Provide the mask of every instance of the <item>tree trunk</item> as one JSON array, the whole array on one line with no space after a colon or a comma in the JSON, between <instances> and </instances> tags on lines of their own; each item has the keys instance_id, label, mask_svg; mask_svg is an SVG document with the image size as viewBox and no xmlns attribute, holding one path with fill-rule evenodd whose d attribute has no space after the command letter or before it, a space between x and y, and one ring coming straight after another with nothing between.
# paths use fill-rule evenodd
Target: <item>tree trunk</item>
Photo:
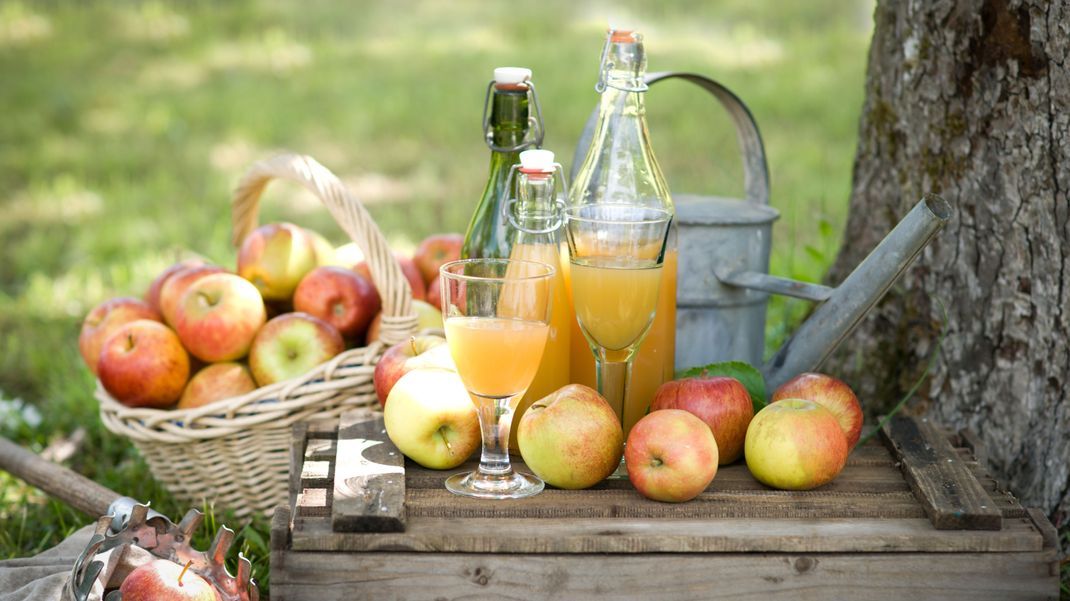
<instances>
[{"instance_id":1,"label":"tree trunk","mask_svg":"<svg viewBox=\"0 0 1070 601\"><path fill-rule=\"evenodd\" d=\"M988 446L992 470L1029 506L1039 506L1064 522L1070 509L1070 206L1070 0L881 0L877 6L846 237L829 279L839 282L876 244L925 191L940 193L956 211L949 225L831 361L828 370L845 375L871 410L886 411L921 376L942 326L947 328L939 359L910 408L927 412L946 426L974 429Z\"/></svg>"}]
</instances>

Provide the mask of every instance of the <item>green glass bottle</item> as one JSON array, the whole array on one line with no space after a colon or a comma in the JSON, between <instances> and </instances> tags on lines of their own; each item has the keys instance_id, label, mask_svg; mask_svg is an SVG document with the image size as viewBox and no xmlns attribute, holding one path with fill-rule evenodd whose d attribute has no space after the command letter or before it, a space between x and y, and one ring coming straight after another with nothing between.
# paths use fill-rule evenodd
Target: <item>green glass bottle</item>
<instances>
[{"instance_id":1,"label":"green glass bottle","mask_svg":"<svg viewBox=\"0 0 1070 601\"><path fill-rule=\"evenodd\" d=\"M485 103L483 125L486 143L491 150L490 174L486 185L466 232L461 258L509 258L512 234L502 207L508 198L515 198L516 181L509 178L511 168L520 163L519 155L524 149L540 147L543 138L541 120L530 69L513 67L495 68L494 78L489 84ZM534 118L530 113L534 107Z\"/></svg>"}]
</instances>

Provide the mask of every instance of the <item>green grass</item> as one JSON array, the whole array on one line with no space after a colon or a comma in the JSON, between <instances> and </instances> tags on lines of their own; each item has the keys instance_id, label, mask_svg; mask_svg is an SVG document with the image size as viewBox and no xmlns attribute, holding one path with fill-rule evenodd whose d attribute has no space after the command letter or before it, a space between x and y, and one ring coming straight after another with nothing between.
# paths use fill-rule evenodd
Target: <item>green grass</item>
<instances>
[{"instance_id":1,"label":"green grass","mask_svg":"<svg viewBox=\"0 0 1070 601\"><path fill-rule=\"evenodd\" d=\"M147 500L176 518L186 511L152 480L132 446L102 429L91 393L93 384L76 351L79 320L94 304L113 295L140 295L152 277L187 249L230 265L235 254L228 244L229 192L246 165L283 147L313 155L351 184L394 245L404 250L432 231L463 231L485 179L488 159L478 126L484 90L494 66L516 64L533 67L548 131L545 143L568 165L582 124L597 99L593 88L606 14L644 24L651 70L690 70L710 75L726 84L749 104L762 129L772 174L773 203L784 215L774 231L773 273L819 281L839 246L846 210L871 23L872 0L750 1L585 4L560 0L538 3L428 2L290 2L16 3L0 0L0 397L37 409L39 424L9 414L0 425L0 432L36 451L82 426L88 438L69 466L116 491ZM673 191L741 196L741 165L728 120L707 96L683 83L655 87L647 102L652 139ZM0 557L23 556L48 547L91 519L0 473ZM263 220L287 219L318 229L338 243L344 238L315 199L291 186L274 186L265 197ZM769 344L783 339L808 304L778 301L770 308ZM242 537L265 580L266 531L257 523Z\"/></svg>"}]
</instances>

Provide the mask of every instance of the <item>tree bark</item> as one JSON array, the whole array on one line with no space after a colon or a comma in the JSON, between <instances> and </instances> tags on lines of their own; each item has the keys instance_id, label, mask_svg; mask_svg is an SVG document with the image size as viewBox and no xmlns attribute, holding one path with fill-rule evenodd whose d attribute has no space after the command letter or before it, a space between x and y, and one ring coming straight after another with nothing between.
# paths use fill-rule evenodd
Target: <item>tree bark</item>
<instances>
[{"instance_id":1,"label":"tree bark","mask_svg":"<svg viewBox=\"0 0 1070 601\"><path fill-rule=\"evenodd\" d=\"M986 443L992 470L1029 506L1039 506L1064 523L1070 506L1070 200L1070 0L880 0L877 6L846 234L843 247L828 277L837 282L859 262L927 190L943 195L956 211L948 226L826 367L845 376L873 412L886 411L921 376L942 326L947 328L939 359L910 408L927 412L948 427L974 429Z\"/></svg>"}]
</instances>

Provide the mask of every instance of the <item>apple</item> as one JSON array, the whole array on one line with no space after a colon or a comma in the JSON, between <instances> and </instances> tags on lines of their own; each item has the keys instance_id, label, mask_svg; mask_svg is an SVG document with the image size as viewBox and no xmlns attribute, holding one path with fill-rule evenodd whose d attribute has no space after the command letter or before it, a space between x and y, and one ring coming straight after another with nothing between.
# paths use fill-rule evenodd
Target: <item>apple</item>
<instances>
[{"instance_id":1,"label":"apple","mask_svg":"<svg viewBox=\"0 0 1070 601\"><path fill-rule=\"evenodd\" d=\"M665 382L657 390L650 410L680 409L690 412L708 425L717 443L720 466L732 463L742 457L747 429L754 414L753 403L745 387L736 379L729 377L697 377Z\"/></svg>"},{"instance_id":2,"label":"apple","mask_svg":"<svg viewBox=\"0 0 1070 601\"><path fill-rule=\"evenodd\" d=\"M367 279L351 270L332 266L321 266L311 271L302 279L294 293L293 305L295 310L313 315L330 323L344 336L356 338L363 336L374 317L380 311L381 303L380 298L374 286Z\"/></svg>"},{"instance_id":3,"label":"apple","mask_svg":"<svg viewBox=\"0 0 1070 601\"><path fill-rule=\"evenodd\" d=\"M327 322L305 313L296 312L281 315L270 320L259 331L253 341L249 356L249 365L257 385L263 386L300 376L343 351L344 342L339 332Z\"/></svg>"},{"instance_id":4,"label":"apple","mask_svg":"<svg viewBox=\"0 0 1070 601\"><path fill-rule=\"evenodd\" d=\"M784 399L770 404L757 413L751 423L746 436L745 455L748 468L757 480L771 487L786 490L807 490L818 487L834 479L844 467L849 450L846 439L834 414L816 402L800 399Z\"/></svg>"},{"instance_id":5,"label":"apple","mask_svg":"<svg viewBox=\"0 0 1070 601\"><path fill-rule=\"evenodd\" d=\"M255 390L257 386L248 368L237 362L223 362L210 365L195 373L186 386L177 405L176 409L190 409L206 405L219 400L239 396Z\"/></svg>"},{"instance_id":6,"label":"apple","mask_svg":"<svg viewBox=\"0 0 1070 601\"><path fill-rule=\"evenodd\" d=\"M259 227L248 235L242 243L238 255L238 274L254 284L265 300L276 301L290 298L301 279L318 265L315 244L304 229L289 223L273 223Z\"/></svg>"},{"instance_id":7,"label":"apple","mask_svg":"<svg viewBox=\"0 0 1070 601\"><path fill-rule=\"evenodd\" d=\"M257 289L251 283L237 275L228 273L215 273L199 279L187 289L175 311L175 329L182 343L191 354L201 360L209 363L238 360L248 354L252 342L258 331L267 321L264 303Z\"/></svg>"},{"instance_id":8,"label":"apple","mask_svg":"<svg viewBox=\"0 0 1070 601\"><path fill-rule=\"evenodd\" d=\"M160 298L161 314L167 324L174 327L176 310L188 288L194 283L202 278L218 273L227 273L223 268L213 265L203 265L192 267L176 272L161 287Z\"/></svg>"},{"instance_id":9,"label":"apple","mask_svg":"<svg viewBox=\"0 0 1070 601\"><path fill-rule=\"evenodd\" d=\"M178 272L189 268L201 266L206 263L200 259L188 259L172 265L159 274L151 283L144 296L144 300L157 311L160 311L160 293L163 286L169 278Z\"/></svg>"},{"instance_id":10,"label":"apple","mask_svg":"<svg viewBox=\"0 0 1070 601\"><path fill-rule=\"evenodd\" d=\"M798 398L812 401L821 405L834 414L846 436L849 450L853 449L860 438L863 425L864 416L859 400L851 388L841 380L828 375L817 373L803 373L783 384L772 395L772 403L788 398Z\"/></svg>"},{"instance_id":11,"label":"apple","mask_svg":"<svg viewBox=\"0 0 1070 601\"><path fill-rule=\"evenodd\" d=\"M365 260L365 255L358 245L354 242L350 242L334 249L332 260L329 264L352 269L361 262Z\"/></svg>"},{"instance_id":12,"label":"apple","mask_svg":"<svg viewBox=\"0 0 1070 601\"><path fill-rule=\"evenodd\" d=\"M150 320L136 320L121 326L104 343L98 365L98 374L103 387L120 403L132 407L146 407L163 408L172 405L179 399L189 377L190 367L189 357L176 334L164 324Z\"/></svg>"},{"instance_id":13,"label":"apple","mask_svg":"<svg viewBox=\"0 0 1070 601\"><path fill-rule=\"evenodd\" d=\"M421 367L436 367L455 370L445 338L438 336L414 336L408 340L388 348L376 364L373 376L374 386L379 401L384 407L390 391L399 379L408 372ZM441 349L433 354L428 353L435 349Z\"/></svg>"},{"instance_id":14,"label":"apple","mask_svg":"<svg viewBox=\"0 0 1070 601\"><path fill-rule=\"evenodd\" d=\"M704 491L716 475L718 467L718 451L717 442L706 423L688 411L677 409L665 409L650 413L639 420L629 433L624 453L629 479L638 492L647 498L665 502L682 502L690 500Z\"/></svg>"},{"instance_id":15,"label":"apple","mask_svg":"<svg viewBox=\"0 0 1070 601\"><path fill-rule=\"evenodd\" d=\"M426 296L427 298L427 302L434 307L441 309L442 305L441 277L436 276L430 283L427 288Z\"/></svg>"},{"instance_id":16,"label":"apple","mask_svg":"<svg viewBox=\"0 0 1070 601\"><path fill-rule=\"evenodd\" d=\"M456 371L432 368L412 370L399 379L391 391L384 409L384 422L388 436L403 454L424 467L435 469L451 469L465 462L471 454L481 446L481 435L479 419L474 404Z\"/></svg>"},{"instance_id":17,"label":"apple","mask_svg":"<svg viewBox=\"0 0 1070 601\"><path fill-rule=\"evenodd\" d=\"M136 320L143 319L162 321L160 314L147 303L133 297L121 297L108 300L94 307L87 315L83 322L79 337L79 350L86 364L95 376L98 371L98 362L105 340L121 326Z\"/></svg>"},{"instance_id":18,"label":"apple","mask_svg":"<svg viewBox=\"0 0 1070 601\"><path fill-rule=\"evenodd\" d=\"M462 235L454 233L430 235L419 244L413 256L413 261L418 268L425 283L429 284L438 276L440 266L448 262L460 259L464 239Z\"/></svg>"},{"instance_id":19,"label":"apple","mask_svg":"<svg viewBox=\"0 0 1070 601\"><path fill-rule=\"evenodd\" d=\"M321 234L313 230L306 228L302 228L310 240L316 260L317 266L334 265L334 256L335 250L332 244Z\"/></svg>"},{"instance_id":20,"label":"apple","mask_svg":"<svg viewBox=\"0 0 1070 601\"><path fill-rule=\"evenodd\" d=\"M205 579L189 569L190 562L183 566L165 559L156 559L142 565L130 572L123 581L119 589L123 601L216 601L220 599L214 587Z\"/></svg>"},{"instance_id":21,"label":"apple","mask_svg":"<svg viewBox=\"0 0 1070 601\"><path fill-rule=\"evenodd\" d=\"M395 257L400 266L402 273L409 282L413 298L419 300L426 300L426 285L419 270L410 258L395 253ZM367 261L362 261L353 267L353 270L366 277L369 281L374 283L374 279L371 274Z\"/></svg>"},{"instance_id":22,"label":"apple","mask_svg":"<svg viewBox=\"0 0 1070 601\"><path fill-rule=\"evenodd\" d=\"M417 316L417 330L420 331L430 329L443 329L444 325L443 317L441 311L424 301L417 300L413 300L412 305L413 309ZM382 313L380 312L373 320L368 329L366 340L368 344L379 339L381 329Z\"/></svg>"},{"instance_id":23,"label":"apple","mask_svg":"<svg viewBox=\"0 0 1070 601\"><path fill-rule=\"evenodd\" d=\"M593 389L579 384L569 384L530 405L519 420L517 438L521 454L527 467L548 484L565 489L579 489L591 487L611 475L619 465L623 450L624 437L620 420L606 400Z\"/></svg>"}]
</instances>

